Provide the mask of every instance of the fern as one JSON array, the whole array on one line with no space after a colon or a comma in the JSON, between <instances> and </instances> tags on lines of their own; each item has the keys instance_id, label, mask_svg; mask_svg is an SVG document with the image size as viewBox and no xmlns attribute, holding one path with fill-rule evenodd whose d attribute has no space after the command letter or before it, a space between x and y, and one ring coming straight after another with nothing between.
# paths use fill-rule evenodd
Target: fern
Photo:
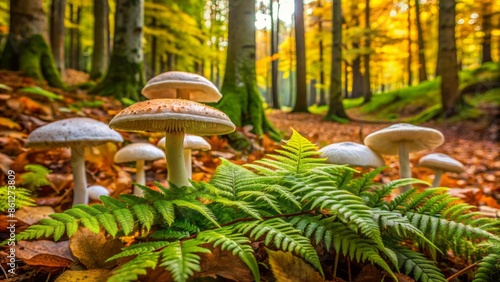
<instances>
[{"instance_id":1,"label":"fern","mask_svg":"<svg viewBox=\"0 0 500 282\"><path fill-rule=\"evenodd\" d=\"M24 167L26 172L21 174L21 185L28 188L29 190L33 191L37 188L43 186L49 185L51 184L47 177L48 174L52 172L52 171L48 169L43 166L35 164L29 164Z\"/></svg>"},{"instance_id":2,"label":"fern","mask_svg":"<svg viewBox=\"0 0 500 282\"><path fill-rule=\"evenodd\" d=\"M30 190L18 187L15 188L15 190L9 189L8 186L2 186L0 189L0 212L5 212L10 209L15 210L20 209L25 206L35 206L34 199L30 198L31 192Z\"/></svg>"},{"instance_id":3,"label":"fern","mask_svg":"<svg viewBox=\"0 0 500 282\"><path fill-rule=\"evenodd\" d=\"M170 244L161 251L162 258L160 266L165 266L172 274L175 281L180 282L184 282L197 271L201 270L199 262L201 258L195 253L210 253L210 250L199 246L203 241L192 239L182 242L178 241Z\"/></svg>"},{"instance_id":4,"label":"fern","mask_svg":"<svg viewBox=\"0 0 500 282\"><path fill-rule=\"evenodd\" d=\"M443 282L447 280L442 273L440 269L435 266L435 262L433 262L424 257L421 253L399 246L391 244L390 248L397 256L399 264L399 268L407 275L412 274L416 281L429 282Z\"/></svg>"},{"instance_id":5,"label":"fern","mask_svg":"<svg viewBox=\"0 0 500 282\"><path fill-rule=\"evenodd\" d=\"M483 245L483 247L488 250L489 254L482 258L478 264L479 267L475 276L473 282L493 282L500 281L500 241L491 241Z\"/></svg>"},{"instance_id":6,"label":"fern","mask_svg":"<svg viewBox=\"0 0 500 282\"><path fill-rule=\"evenodd\" d=\"M160 253L156 252L146 252L142 253L135 258L131 260L112 272L112 276L106 281L111 282L137 281L140 275L145 275L149 269L155 269L158 263Z\"/></svg>"}]
</instances>

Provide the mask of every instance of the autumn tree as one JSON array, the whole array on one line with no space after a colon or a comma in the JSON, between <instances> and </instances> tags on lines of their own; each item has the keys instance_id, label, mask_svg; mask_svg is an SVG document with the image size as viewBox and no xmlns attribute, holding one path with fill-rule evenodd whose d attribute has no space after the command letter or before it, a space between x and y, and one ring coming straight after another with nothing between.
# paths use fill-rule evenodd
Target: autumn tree
<instances>
[{"instance_id":1,"label":"autumn tree","mask_svg":"<svg viewBox=\"0 0 500 282\"><path fill-rule=\"evenodd\" d=\"M296 102L293 108L292 112L308 112L307 90L306 75L305 41L304 11L304 5L303 0L295 0L295 35L296 57Z\"/></svg>"},{"instance_id":2,"label":"autumn tree","mask_svg":"<svg viewBox=\"0 0 500 282\"><path fill-rule=\"evenodd\" d=\"M418 54L418 58L419 82L422 82L427 80L426 60L425 55L425 45L424 41L422 24L420 14L420 0L415 0L415 9L416 19L415 17L416 23L417 34Z\"/></svg>"},{"instance_id":3,"label":"autumn tree","mask_svg":"<svg viewBox=\"0 0 500 282\"><path fill-rule=\"evenodd\" d=\"M65 28L64 19L65 21L65 14L66 0L52 0L50 8L50 39L51 47L57 69L63 75L65 68L64 46Z\"/></svg>"},{"instance_id":4,"label":"autumn tree","mask_svg":"<svg viewBox=\"0 0 500 282\"><path fill-rule=\"evenodd\" d=\"M109 11L109 5L108 0L93 0L94 8L93 6L94 24L94 32L93 37L94 41L92 57L92 65L90 73L90 79L98 79L102 77L106 70L108 66L109 54Z\"/></svg>"},{"instance_id":5,"label":"autumn tree","mask_svg":"<svg viewBox=\"0 0 500 282\"><path fill-rule=\"evenodd\" d=\"M241 127L247 125L252 125L254 133L260 136L265 132L276 139L280 138L278 133L271 125L265 116L262 101L257 88L255 63L256 58L255 1L243 0L229 0L229 7L228 36L228 43L225 73L221 90L223 97L216 106L218 108L227 114L231 120L236 126Z\"/></svg>"},{"instance_id":6,"label":"autumn tree","mask_svg":"<svg viewBox=\"0 0 500 282\"><path fill-rule=\"evenodd\" d=\"M271 47L270 45L272 59L271 64L271 90L272 104L272 108L276 109L280 109L280 104L278 84L278 59L274 57L278 53L279 39L279 17L276 18L277 23L275 22L274 15L274 11L273 6L274 0L270 0L271 29ZM279 15L279 0L277 0L277 8L276 15Z\"/></svg>"},{"instance_id":7,"label":"autumn tree","mask_svg":"<svg viewBox=\"0 0 500 282\"><path fill-rule=\"evenodd\" d=\"M442 115L446 117L456 114L458 111L457 106L462 103L460 93L458 89L459 80L458 79L458 71L457 54L455 32L455 9L456 5L455 0L441 0L439 3L439 23L438 50L437 75L441 77L441 93Z\"/></svg>"},{"instance_id":8,"label":"autumn tree","mask_svg":"<svg viewBox=\"0 0 500 282\"><path fill-rule=\"evenodd\" d=\"M90 93L100 94L106 96L114 96L118 98L127 98L135 100L140 100L139 93L144 83L143 66L142 38L143 30L143 16L144 0L128 1L130 0L117 0L116 4L115 25L113 43L113 49L107 73L103 80L102 79Z\"/></svg>"},{"instance_id":9,"label":"autumn tree","mask_svg":"<svg viewBox=\"0 0 500 282\"><path fill-rule=\"evenodd\" d=\"M362 78L363 82L362 84L363 88L364 103L370 102L372 97L371 87L370 66L370 48L371 42L370 35L371 37L370 28L370 0L366 0L365 10L365 39L364 46L367 52L363 55L364 69L364 74Z\"/></svg>"},{"instance_id":10,"label":"autumn tree","mask_svg":"<svg viewBox=\"0 0 500 282\"><path fill-rule=\"evenodd\" d=\"M329 108L324 120L342 121L348 118L347 114L345 112L342 101L342 79L341 81L342 70L342 19L341 0L333 0L332 10L333 16L332 37L333 37L332 41L331 72Z\"/></svg>"},{"instance_id":11,"label":"autumn tree","mask_svg":"<svg viewBox=\"0 0 500 282\"><path fill-rule=\"evenodd\" d=\"M0 61L0 68L12 70L21 71L24 75L41 80L46 80L49 85L56 87L64 87L60 74L57 70L51 50L47 43L47 18L43 9L42 0L10 0L10 26L8 38L3 51Z\"/></svg>"},{"instance_id":12,"label":"autumn tree","mask_svg":"<svg viewBox=\"0 0 500 282\"><path fill-rule=\"evenodd\" d=\"M482 63L488 62L492 61L491 46L493 26L492 23L492 16L493 18L492 8L493 4L491 0L484 0L481 5L482 25L483 36L482 43Z\"/></svg>"}]
</instances>

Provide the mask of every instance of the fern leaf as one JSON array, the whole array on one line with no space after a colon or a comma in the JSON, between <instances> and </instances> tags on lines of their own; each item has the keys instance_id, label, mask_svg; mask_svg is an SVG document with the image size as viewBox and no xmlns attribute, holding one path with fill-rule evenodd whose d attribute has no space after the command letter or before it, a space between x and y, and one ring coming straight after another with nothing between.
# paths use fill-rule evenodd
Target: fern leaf
<instances>
[{"instance_id":1,"label":"fern leaf","mask_svg":"<svg viewBox=\"0 0 500 282\"><path fill-rule=\"evenodd\" d=\"M178 282L184 282L196 272L200 270L200 257L195 253L210 253L210 250L199 246L203 241L192 239L181 243L180 241L174 242L165 247L161 252L162 256L160 266L165 266L171 273L174 280Z\"/></svg>"},{"instance_id":2,"label":"fern leaf","mask_svg":"<svg viewBox=\"0 0 500 282\"><path fill-rule=\"evenodd\" d=\"M155 269L157 265L160 253L156 252L147 252L139 255L135 258L114 270L111 277L106 281L111 282L120 282L137 281L140 275L144 275L147 274L147 269Z\"/></svg>"},{"instance_id":3,"label":"fern leaf","mask_svg":"<svg viewBox=\"0 0 500 282\"><path fill-rule=\"evenodd\" d=\"M132 206L132 209L139 222L149 231L153 223L154 219L154 212L153 208L146 204L140 204Z\"/></svg>"},{"instance_id":4,"label":"fern leaf","mask_svg":"<svg viewBox=\"0 0 500 282\"><path fill-rule=\"evenodd\" d=\"M441 270L437 267L436 267L434 262L427 259L421 253L399 246L394 245L389 247L398 257L399 267L406 275L412 274L416 281L429 282L445 282L446 280Z\"/></svg>"},{"instance_id":5,"label":"fern leaf","mask_svg":"<svg viewBox=\"0 0 500 282\"><path fill-rule=\"evenodd\" d=\"M96 218L106 231L108 233L112 236L115 237L118 231L118 226L116 220L116 218L112 215L108 213L104 213L103 214L99 214Z\"/></svg>"},{"instance_id":6,"label":"fern leaf","mask_svg":"<svg viewBox=\"0 0 500 282\"><path fill-rule=\"evenodd\" d=\"M16 187L15 193L8 188L8 186L2 186L0 189L0 212L4 212L13 207L8 204L14 203L15 209L20 209L25 206L34 206L35 202L32 198L28 197L31 195L31 191L27 189Z\"/></svg>"},{"instance_id":7,"label":"fern leaf","mask_svg":"<svg viewBox=\"0 0 500 282\"><path fill-rule=\"evenodd\" d=\"M125 208L128 206L123 202L117 199L113 198L109 196L101 196L101 200L105 207L106 207L111 210Z\"/></svg>"},{"instance_id":8,"label":"fern leaf","mask_svg":"<svg viewBox=\"0 0 500 282\"><path fill-rule=\"evenodd\" d=\"M190 233L186 231L181 231L173 230L169 228L164 228L152 233L149 237L152 239L159 240L178 240L189 237Z\"/></svg>"},{"instance_id":9,"label":"fern leaf","mask_svg":"<svg viewBox=\"0 0 500 282\"><path fill-rule=\"evenodd\" d=\"M129 247L122 248L121 252L107 259L106 262L107 262L120 258L135 255L140 255L140 254L152 252L161 248L169 245L171 242L161 241L155 241L153 242L149 242L141 243L129 246Z\"/></svg>"},{"instance_id":10,"label":"fern leaf","mask_svg":"<svg viewBox=\"0 0 500 282\"><path fill-rule=\"evenodd\" d=\"M175 219L175 216L174 207L172 203L168 201L164 200L158 200L153 202L153 204L156 209L160 214L168 225L171 226Z\"/></svg>"},{"instance_id":11,"label":"fern leaf","mask_svg":"<svg viewBox=\"0 0 500 282\"><path fill-rule=\"evenodd\" d=\"M68 214L62 213L55 213L50 215L48 215L52 218L59 221L64 223L65 225L66 233L68 237L72 237L76 232L78 229L78 222L76 218Z\"/></svg>"},{"instance_id":12,"label":"fern leaf","mask_svg":"<svg viewBox=\"0 0 500 282\"><path fill-rule=\"evenodd\" d=\"M252 273L255 281L260 281L260 275L258 267L258 263L253 254L253 250L250 245L251 241L240 233L233 233L231 229L223 229L208 230L198 234L197 239L210 243L214 243L214 248L220 245L223 250L231 251L233 255L237 256L248 266Z\"/></svg>"},{"instance_id":13,"label":"fern leaf","mask_svg":"<svg viewBox=\"0 0 500 282\"><path fill-rule=\"evenodd\" d=\"M476 273L472 282L495 282L500 281L500 253L491 253L485 257L480 261L478 265L479 267Z\"/></svg>"},{"instance_id":14,"label":"fern leaf","mask_svg":"<svg viewBox=\"0 0 500 282\"><path fill-rule=\"evenodd\" d=\"M220 227L216 220L215 216L210 209L209 209L204 205L197 201L193 202L179 199L177 200L170 201L173 202L171 203L179 207L193 210L201 214L213 224L218 227Z\"/></svg>"},{"instance_id":15,"label":"fern leaf","mask_svg":"<svg viewBox=\"0 0 500 282\"><path fill-rule=\"evenodd\" d=\"M134 227L134 218L131 212L126 208L119 208L121 209L112 210L112 212L124 233L126 235L130 234L133 231Z\"/></svg>"}]
</instances>

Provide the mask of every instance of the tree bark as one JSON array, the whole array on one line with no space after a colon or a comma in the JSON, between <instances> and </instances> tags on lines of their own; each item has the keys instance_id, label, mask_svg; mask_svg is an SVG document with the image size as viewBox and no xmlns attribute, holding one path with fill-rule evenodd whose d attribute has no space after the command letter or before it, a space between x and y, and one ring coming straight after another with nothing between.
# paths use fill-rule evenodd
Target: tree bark
<instances>
[{"instance_id":1,"label":"tree bark","mask_svg":"<svg viewBox=\"0 0 500 282\"><path fill-rule=\"evenodd\" d=\"M418 67L419 73L419 82L422 82L427 80L426 62L425 55L425 49L423 35L422 25L420 17L420 5L419 0L415 0L416 20L417 33L418 53L418 59L419 63Z\"/></svg>"},{"instance_id":2,"label":"tree bark","mask_svg":"<svg viewBox=\"0 0 500 282\"><path fill-rule=\"evenodd\" d=\"M492 8L493 4L491 0L487 0L482 3L482 29L484 33L482 43L482 63L488 62L492 62L491 46L492 32L493 28L492 21Z\"/></svg>"},{"instance_id":3,"label":"tree bark","mask_svg":"<svg viewBox=\"0 0 500 282\"><path fill-rule=\"evenodd\" d=\"M296 56L296 100L295 105L292 112L308 112L307 89L306 74L305 41L304 13L304 5L303 0L295 0L295 34Z\"/></svg>"},{"instance_id":4,"label":"tree bark","mask_svg":"<svg viewBox=\"0 0 500 282\"><path fill-rule=\"evenodd\" d=\"M47 43L47 31L46 16L43 11L42 0L10 0L10 16L8 40L4 48L0 61L0 68L18 71L21 71L26 76L41 80L46 80L49 85L56 87L63 88L64 84L56 67L52 53Z\"/></svg>"},{"instance_id":5,"label":"tree bark","mask_svg":"<svg viewBox=\"0 0 500 282\"><path fill-rule=\"evenodd\" d=\"M351 98L357 98L362 97L363 93L362 92L362 85L363 81L361 71L361 57L360 55L356 57L356 58L352 63L352 87ZM353 43L353 48L355 49L359 49L359 44L357 43Z\"/></svg>"},{"instance_id":6,"label":"tree bark","mask_svg":"<svg viewBox=\"0 0 500 282\"><path fill-rule=\"evenodd\" d=\"M372 97L371 87L370 66L370 47L371 43L370 16L370 0L366 0L365 15L365 45L367 52L363 57L364 69L364 73L362 87L363 85L363 91L364 103L370 102Z\"/></svg>"},{"instance_id":7,"label":"tree bark","mask_svg":"<svg viewBox=\"0 0 500 282\"><path fill-rule=\"evenodd\" d=\"M412 25L411 16L411 3L409 0L408 4L408 8L407 12L408 12L407 16L408 34L408 60L407 64L408 74L408 86L411 86L413 77L412 76L412 57L413 59L412 52L412 43L411 30Z\"/></svg>"},{"instance_id":8,"label":"tree bark","mask_svg":"<svg viewBox=\"0 0 500 282\"><path fill-rule=\"evenodd\" d=\"M458 113L458 105L462 103L460 94L458 90L458 70L455 31L455 0L441 0L439 3L439 21L438 50L437 73L441 78L441 91L442 113L443 117L448 117Z\"/></svg>"},{"instance_id":9,"label":"tree bark","mask_svg":"<svg viewBox=\"0 0 500 282\"><path fill-rule=\"evenodd\" d=\"M223 97L216 106L219 109L226 113L231 120L238 128L247 125L251 125L255 134L261 137L263 133L267 133L276 140L281 138L277 132L271 125L265 116L261 98L257 88L255 66L256 54L255 21L255 1L243 0L229 0L228 42L225 73L221 90ZM242 140L242 136L237 133L233 133L228 137L238 143ZM242 148L251 146L249 142L242 141L240 144L233 144L235 147Z\"/></svg>"},{"instance_id":10,"label":"tree bark","mask_svg":"<svg viewBox=\"0 0 500 282\"><path fill-rule=\"evenodd\" d=\"M113 50L107 73L105 77L91 92L100 94L104 96L113 96L117 98L127 98L138 101L141 97L139 94L144 84L143 63L142 41L144 14L144 0L128 1L130 0L117 0L116 4L115 25L115 30L113 44Z\"/></svg>"},{"instance_id":11,"label":"tree bark","mask_svg":"<svg viewBox=\"0 0 500 282\"><path fill-rule=\"evenodd\" d=\"M322 35L323 31L323 18L320 16L318 19L318 32L320 35L318 46L319 50L319 69L320 67L319 76L319 81L321 88L320 86L319 93L319 97L318 106L322 106L327 104L326 98L325 87L326 83L325 78L325 73L324 50L324 44ZM318 7L321 8L322 6L322 1L318 0Z\"/></svg>"},{"instance_id":12,"label":"tree bark","mask_svg":"<svg viewBox=\"0 0 500 282\"><path fill-rule=\"evenodd\" d=\"M270 0L270 4L271 10L270 8L271 18L271 55L273 59L271 63L271 77L272 109L280 109L281 107L278 84L278 59L273 56L279 52L278 48L279 44L279 18L277 18L277 24L274 20L273 5L274 0ZM279 14L279 0L277 2L277 8L278 8L276 13Z\"/></svg>"},{"instance_id":13,"label":"tree bark","mask_svg":"<svg viewBox=\"0 0 500 282\"><path fill-rule=\"evenodd\" d=\"M65 10L66 0L52 0L51 2L50 29L50 39L52 51L57 69L62 75L65 69L64 50L64 42L65 28L64 24L65 16Z\"/></svg>"},{"instance_id":14,"label":"tree bark","mask_svg":"<svg viewBox=\"0 0 500 282\"><path fill-rule=\"evenodd\" d=\"M342 88L341 84L342 82L341 78L342 62L342 19L341 0L333 0L332 10L333 14L332 38L332 55L331 74L330 91L329 108L324 120L339 121L345 121L348 117L345 112L342 102Z\"/></svg>"},{"instance_id":15,"label":"tree bark","mask_svg":"<svg viewBox=\"0 0 500 282\"><path fill-rule=\"evenodd\" d=\"M108 41L109 27L109 22L108 18L109 14L109 5L108 0L94 0L94 41L92 59L92 65L90 75L90 79L96 80L101 78L104 74L108 66L109 54L109 45Z\"/></svg>"}]
</instances>

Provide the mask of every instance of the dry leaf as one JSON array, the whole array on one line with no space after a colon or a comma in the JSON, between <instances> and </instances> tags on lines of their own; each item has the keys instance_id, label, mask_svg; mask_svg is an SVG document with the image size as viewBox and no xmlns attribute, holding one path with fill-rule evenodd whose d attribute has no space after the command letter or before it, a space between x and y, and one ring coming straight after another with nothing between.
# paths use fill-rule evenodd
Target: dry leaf
<instances>
[{"instance_id":1,"label":"dry leaf","mask_svg":"<svg viewBox=\"0 0 500 282\"><path fill-rule=\"evenodd\" d=\"M0 117L0 127L5 127L11 129L15 129L20 130L21 128L21 127L18 123L13 121L10 119L4 117Z\"/></svg>"},{"instance_id":2,"label":"dry leaf","mask_svg":"<svg viewBox=\"0 0 500 282\"><path fill-rule=\"evenodd\" d=\"M267 248L267 252L269 256L269 262L272 268L272 272L274 276L278 282L297 282L324 281L323 277L311 266L305 262L301 259L288 252L278 251L272 251Z\"/></svg>"},{"instance_id":3,"label":"dry leaf","mask_svg":"<svg viewBox=\"0 0 500 282\"><path fill-rule=\"evenodd\" d=\"M83 270L79 271L75 270L67 270L56 279L55 282L96 282L105 281L104 275L105 276L111 271L107 269L93 269L91 270Z\"/></svg>"},{"instance_id":4,"label":"dry leaf","mask_svg":"<svg viewBox=\"0 0 500 282\"><path fill-rule=\"evenodd\" d=\"M10 170L10 167L13 161L10 158L10 157L2 153L0 153L0 168L2 172L6 175L8 175L8 171Z\"/></svg>"},{"instance_id":5,"label":"dry leaf","mask_svg":"<svg viewBox=\"0 0 500 282\"><path fill-rule=\"evenodd\" d=\"M69 248L69 241L56 242L45 240L32 241L34 242L23 241L17 242L16 251L17 257L24 260L25 264L54 267L69 267L75 259Z\"/></svg>"},{"instance_id":6,"label":"dry leaf","mask_svg":"<svg viewBox=\"0 0 500 282\"><path fill-rule=\"evenodd\" d=\"M16 211L15 215L17 219L22 221L26 223L27 224L32 225L38 223L41 219L50 217L49 216L49 215L55 213L54 209L52 207L48 206L37 206L33 207L24 207L21 209Z\"/></svg>"},{"instance_id":7,"label":"dry leaf","mask_svg":"<svg viewBox=\"0 0 500 282\"><path fill-rule=\"evenodd\" d=\"M116 261L106 262L108 258L120 252L123 245L119 239L107 237L102 230L100 233L96 234L86 228L79 228L75 235L70 238L70 247L75 257L77 257L81 263L89 269L110 268L114 266Z\"/></svg>"}]
</instances>

